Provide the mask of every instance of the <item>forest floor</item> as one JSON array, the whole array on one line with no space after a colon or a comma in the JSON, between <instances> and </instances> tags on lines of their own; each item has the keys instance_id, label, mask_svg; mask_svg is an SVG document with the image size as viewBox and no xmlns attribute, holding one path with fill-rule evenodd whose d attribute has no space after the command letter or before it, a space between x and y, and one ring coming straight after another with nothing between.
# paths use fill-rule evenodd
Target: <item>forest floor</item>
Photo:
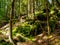
<instances>
[{"instance_id":1,"label":"forest floor","mask_svg":"<svg viewBox=\"0 0 60 45\"><path fill-rule=\"evenodd\" d=\"M57 29L49 36L46 35L42 33L38 35L35 37L35 41L31 42L33 41L28 40L25 42L17 42L17 45L60 45L60 28L58 29ZM9 41L8 38L8 34L7 36L5 35L4 34L6 33L5 30L9 30L9 24L5 25L4 27L0 28L1 29L3 29L2 32L5 33L3 34L2 34L0 29L0 45L3 45L1 43L2 41L7 43L7 45ZM18 23L16 24L14 25L17 26L18 26L19 23Z\"/></svg>"},{"instance_id":2,"label":"forest floor","mask_svg":"<svg viewBox=\"0 0 60 45\"><path fill-rule=\"evenodd\" d=\"M60 45L60 36L56 31L56 35L55 33L50 35L51 36L44 35L43 33L35 37L35 41L31 42L33 41L28 40L25 42L17 42L17 45ZM9 41L6 35L0 34L0 45L1 45L1 43L2 41L8 44L9 44ZM45 36L42 36L43 35ZM17 39L17 38L16 37L16 39Z\"/></svg>"}]
</instances>

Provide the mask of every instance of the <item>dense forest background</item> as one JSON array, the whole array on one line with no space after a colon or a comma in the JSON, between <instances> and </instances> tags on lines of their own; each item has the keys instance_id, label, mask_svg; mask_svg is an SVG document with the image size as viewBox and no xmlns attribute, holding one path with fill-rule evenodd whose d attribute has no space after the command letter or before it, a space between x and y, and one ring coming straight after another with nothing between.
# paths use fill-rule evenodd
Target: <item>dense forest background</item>
<instances>
[{"instance_id":1,"label":"dense forest background","mask_svg":"<svg viewBox=\"0 0 60 45\"><path fill-rule=\"evenodd\" d=\"M59 36L60 32L60 0L0 0L0 45L26 45L24 44L29 45L60 45L60 34Z\"/></svg>"}]
</instances>

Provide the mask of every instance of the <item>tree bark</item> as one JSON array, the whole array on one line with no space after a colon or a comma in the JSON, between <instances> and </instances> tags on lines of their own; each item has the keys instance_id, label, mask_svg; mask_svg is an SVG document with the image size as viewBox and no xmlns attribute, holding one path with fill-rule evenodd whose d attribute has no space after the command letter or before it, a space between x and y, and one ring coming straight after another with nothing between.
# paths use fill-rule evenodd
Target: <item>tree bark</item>
<instances>
[{"instance_id":1,"label":"tree bark","mask_svg":"<svg viewBox=\"0 0 60 45\"><path fill-rule=\"evenodd\" d=\"M20 21L21 15L20 15L21 3L20 5L21 1L22 0L19 0L19 14L18 19L20 23Z\"/></svg>"},{"instance_id":2,"label":"tree bark","mask_svg":"<svg viewBox=\"0 0 60 45\"><path fill-rule=\"evenodd\" d=\"M10 20L10 26L9 35L9 39L12 44L15 45L14 40L13 42L12 31L12 21L14 13L14 4L15 0L12 0L12 5L11 9Z\"/></svg>"},{"instance_id":3,"label":"tree bark","mask_svg":"<svg viewBox=\"0 0 60 45\"><path fill-rule=\"evenodd\" d=\"M35 2L34 1L35 5L35 11L38 11L39 4L38 0L34 0Z\"/></svg>"},{"instance_id":4,"label":"tree bark","mask_svg":"<svg viewBox=\"0 0 60 45\"><path fill-rule=\"evenodd\" d=\"M34 17L35 19L35 0L33 0L33 9Z\"/></svg>"},{"instance_id":5,"label":"tree bark","mask_svg":"<svg viewBox=\"0 0 60 45\"><path fill-rule=\"evenodd\" d=\"M6 18L7 20L8 10L7 0L6 0L6 4L5 9L6 13L5 11L6 15Z\"/></svg>"},{"instance_id":6,"label":"tree bark","mask_svg":"<svg viewBox=\"0 0 60 45\"><path fill-rule=\"evenodd\" d=\"M34 11L33 13L34 9L33 11L34 7L33 8L34 5L33 4L34 0L31 0L31 11L32 19L34 19Z\"/></svg>"},{"instance_id":7,"label":"tree bark","mask_svg":"<svg viewBox=\"0 0 60 45\"><path fill-rule=\"evenodd\" d=\"M52 0L52 6L54 6L54 0Z\"/></svg>"},{"instance_id":8,"label":"tree bark","mask_svg":"<svg viewBox=\"0 0 60 45\"><path fill-rule=\"evenodd\" d=\"M49 16L48 5L48 0L46 0L46 9L47 21L47 25L48 35L50 35L50 31L49 20Z\"/></svg>"},{"instance_id":9,"label":"tree bark","mask_svg":"<svg viewBox=\"0 0 60 45\"><path fill-rule=\"evenodd\" d=\"M27 7L28 11L27 9L27 15L29 19L30 11L30 0L27 0Z\"/></svg>"}]
</instances>

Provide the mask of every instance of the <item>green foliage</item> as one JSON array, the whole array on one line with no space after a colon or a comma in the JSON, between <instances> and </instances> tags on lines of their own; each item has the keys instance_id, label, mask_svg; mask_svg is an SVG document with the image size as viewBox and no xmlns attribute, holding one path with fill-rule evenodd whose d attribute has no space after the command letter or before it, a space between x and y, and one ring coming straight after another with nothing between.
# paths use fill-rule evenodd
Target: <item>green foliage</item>
<instances>
[{"instance_id":1,"label":"green foliage","mask_svg":"<svg viewBox=\"0 0 60 45\"><path fill-rule=\"evenodd\" d=\"M12 44L8 42L8 43L4 41L6 40L2 39L0 41L0 45L12 45Z\"/></svg>"},{"instance_id":2,"label":"green foliage","mask_svg":"<svg viewBox=\"0 0 60 45\"><path fill-rule=\"evenodd\" d=\"M20 23L20 24L17 28L13 29L13 35L16 35L18 33L30 38L32 35L32 37L41 33L42 31L40 25L40 21L38 20L31 20L29 21L27 23L27 21L23 23Z\"/></svg>"},{"instance_id":3,"label":"green foliage","mask_svg":"<svg viewBox=\"0 0 60 45\"><path fill-rule=\"evenodd\" d=\"M17 37L19 38L19 41L23 42L27 41L21 37Z\"/></svg>"},{"instance_id":4,"label":"green foliage","mask_svg":"<svg viewBox=\"0 0 60 45\"><path fill-rule=\"evenodd\" d=\"M38 0L39 4L38 4L38 10L36 10L37 6L36 5L37 5L37 4L33 5L36 6L35 8L35 15L33 15L31 14L31 11L33 9L29 10L30 14L29 17L27 17L27 0L20 0L21 2L19 2L19 0L17 0L15 1L15 6L14 6L14 14L13 17L14 19L17 19L20 14L20 16L25 16L26 15L26 19L25 20L26 20L26 22L22 23L19 24L20 25L13 29L13 36L15 36L17 33L21 34L26 37L32 38L33 36L35 36L39 34L42 32L41 25L42 24L42 28L47 28L47 26L45 25L46 22L44 22L44 24L42 24L40 21L47 21L47 15L46 15L46 6L45 6L45 3L46 1L45 0ZM2 27L3 26L3 24L5 24L9 22L10 14L11 13L11 4L12 3L11 0L5 0L3 1L3 0L0 0L0 27ZM56 5L52 6L52 4L48 3L48 6L49 6L48 12L49 11L49 17L48 18L49 18L49 24L51 29L51 34L55 30L56 24L57 21L60 21L60 11L58 10L58 7ZM24 39L21 38L21 37L19 37L20 39L18 40L25 41ZM7 45L7 43L4 42L3 43L2 45ZM30 6L32 5L32 2L30 2ZM14 24L16 22L15 20L13 21ZM37 0L34 1L36 4ZM7 13L7 16L6 16L6 13ZM34 17L34 19L31 18ZM43 27L45 25L45 27ZM6 7L8 7L6 8ZM60 1L59 1L60 2ZM56 2L55 2L56 3ZM20 4L19 4L20 3ZM30 7L31 8L31 7ZM33 8L34 8L34 7ZM6 10L7 9L7 10ZM35 16L35 17L34 16ZM1 33L1 32L0 32Z\"/></svg>"},{"instance_id":5,"label":"green foliage","mask_svg":"<svg viewBox=\"0 0 60 45\"><path fill-rule=\"evenodd\" d=\"M20 24L20 26L19 26L15 29L14 33L20 33L24 34L29 35L30 30L31 32L32 27L33 26L27 23L29 22L25 22L25 23Z\"/></svg>"},{"instance_id":6,"label":"green foliage","mask_svg":"<svg viewBox=\"0 0 60 45\"><path fill-rule=\"evenodd\" d=\"M37 19L42 21L46 20L47 17L45 12L44 14L44 11L38 11L40 12L36 12L35 17Z\"/></svg>"},{"instance_id":7,"label":"green foliage","mask_svg":"<svg viewBox=\"0 0 60 45\"><path fill-rule=\"evenodd\" d=\"M51 29L51 31L52 33L55 29L56 21L52 19L49 20L49 21ZM51 18L52 18L52 17L51 16Z\"/></svg>"},{"instance_id":8,"label":"green foliage","mask_svg":"<svg viewBox=\"0 0 60 45\"><path fill-rule=\"evenodd\" d=\"M57 17L60 18L60 12L58 12Z\"/></svg>"}]
</instances>

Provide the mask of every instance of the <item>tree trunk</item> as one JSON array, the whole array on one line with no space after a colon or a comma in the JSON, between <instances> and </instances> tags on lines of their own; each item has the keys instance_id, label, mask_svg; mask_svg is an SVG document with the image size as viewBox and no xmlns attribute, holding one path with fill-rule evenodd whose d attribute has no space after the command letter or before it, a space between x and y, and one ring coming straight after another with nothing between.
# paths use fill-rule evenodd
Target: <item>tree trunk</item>
<instances>
[{"instance_id":1,"label":"tree trunk","mask_svg":"<svg viewBox=\"0 0 60 45\"><path fill-rule=\"evenodd\" d=\"M14 40L13 42L12 31L12 21L14 13L14 4L15 0L12 0L12 5L10 17L10 26L9 35L9 39L12 44L15 45Z\"/></svg>"},{"instance_id":2,"label":"tree trunk","mask_svg":"<svg viewBox=\"0 0 60 45\"><path fill-rule=\"evenodd\" d=\"M35 0L33 0L33 9L34 17L35 19Z\"/></svg>"},{"instance_id":3,"label":"tree trunk","mask_svg":"<svg viewBox=\"0 0 60 45\"><path fill-rule=\"evenodd\" d=\"M18 19L20 23L20 21L21 15L20 15L21 3L20 5L21 1L19 0L19 14Z\"/></svg>"},{"instance_id":4,"label":"tree trunk","mask_svg":"<svg viewBox=\"0 0 60 45\"><path fill-rule=\"evenodd\" d=\"M6 19L7 19L8 11L7 0L6 0L6 4L5 9L6 13L5 11L6 15Z\"/></svg>"},{"instance_id":5,"label":"tree trunk","mask_svg":"<svg viewBox=\"0 0 60 45\"><path fill-rule=\"evenodd\" d=\"M49 20L49 16L48 5L48 0L46 0L46 9L47 21L47 25L48 35L50 35L50 31Z\"/></svg>"},{"instance_id":6,"label":"tree trunk","mask_svg":"<svg viewBox=\"0 0 60 45\"><path fill-rule=\"evenodd\" d=\"M35 11L38 11L39 4L38 0L35 0L34 4L35 2Z\"/></svg>"},{"instance_id":7,"label":"tree trunk","mask_svg":"<svg viewBox=\"0 0 60 45\"><path fill-rule=\"evenodd\" d=\"M34 15L33 10L34 8L33 5L34 7L33 2L35 0L31 0L31 18L34 19Z\"/></svg>"},{"instance_id":8,"label":"tree trunk","mask_svg":"<svg viewBox=\"0 0 60 45\"><path fill-rule=\"evenodd\" d=\"M28 8L27 13L28 19L30 16L29 17L30 13L30 0L27 0L27 10Z\"/></svg>"},{"instance_id":9,"label":"tree trunk","mask_svg":"<svg viewBox=\"0 0 60 45\"><path fill-rule=\"evenodd\" d=\"M52 6L54 6L54 0L52 0Z\"/></svg>"}]
</instances>

